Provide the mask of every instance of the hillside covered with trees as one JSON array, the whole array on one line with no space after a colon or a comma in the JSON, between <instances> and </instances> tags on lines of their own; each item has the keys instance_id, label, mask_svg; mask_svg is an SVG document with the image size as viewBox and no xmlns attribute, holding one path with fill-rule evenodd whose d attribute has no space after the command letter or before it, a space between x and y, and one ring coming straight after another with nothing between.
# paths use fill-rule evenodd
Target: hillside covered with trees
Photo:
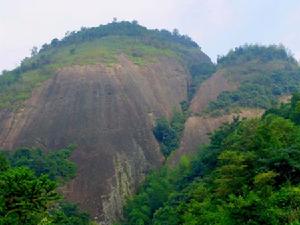
<instances>
[{"instance_id":1,"label":"hillside covered with trees","mask_svg":"<svg viewBox=\"0 0 300 225\"><path fill-rule=\"evenodd\" d=\"M249 45L243 45L232 50L226 55L218 58L218 62L217 67L219 72L223 73L227 80L237 87L235 91L225 91L220 94L216 100L210 103L206 110L207 112L217 114L230 112L239 107L244 107L268 109L277 105L280 96L289 95L295 92L299 91L300 71L298 63L289 51L283 46L269 45L271 46Z\"/></svg>"},{"instance_id":2,"label":"hillside covered with trees","mask_svg":"<svg viewBox=\"0 0 300 225\"><path fill-rule=\"evenodd\" d=\"M196 159L182 158L182 162L177 168L173 169L166 166L148 177L138 194L131 199L125 208L125 220L120 224L129 225L147 225L154 224L175 225L184 224L188 225L215 224L233 225L248 224L268 224L273 225L285 224L294 225L300 223L300 213L299 209L300 199L299 183L300 179L300 114L299 110L300 102L299 94L295 94L290 103L282 105L278 108L267 111L261 119L241 120L237 117L232 123L224 125L211 135L211 143L200 148Z\"/></svg>"},{"instance_id":3,"label":"hillside covered with trees","mask_svg":"<svg viewBox=\"0 0 300 225\"><path fill-rule=\"evenodd\" d=\"M58 193L58 188L75 176L76 169L76 165L68 159L75 147L70 145L68 148L59 150L46 154L40 149L31 149L25 148L19 149L13 152L3 151L0 152L0 225L34 225L41 224L46 225L51 224L56 225L90 225L91 221L88 214L80 212L76 205L70 203L63 199L62 195Z\"/></svg>"}]
</instances>

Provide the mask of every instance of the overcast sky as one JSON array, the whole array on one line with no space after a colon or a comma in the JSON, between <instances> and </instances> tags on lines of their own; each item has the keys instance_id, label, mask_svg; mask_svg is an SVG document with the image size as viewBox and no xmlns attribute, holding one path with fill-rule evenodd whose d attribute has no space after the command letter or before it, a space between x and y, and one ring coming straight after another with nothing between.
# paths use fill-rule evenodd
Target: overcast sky
<instances>
[{"instance_id":1,"label":"overcast sky","mask_svg":"<svg viewBox=\"0 0 300 225\"><path fill-rule=\"evenodd\" d=\"M18 65L23 58L30 55L30 49L34 46L40 47L43 43L48 43L55 37L62 38L66 31L78 30L81 26L89 27L110 22L115 16L119 20L137 20L142 25L152 28L165 28L171 30L178 28L180 33L190 35L214 61L218 55L226 54L232 48L247 43L274 44L282 43L294 53L296 58L300 60L300 0L0 0L0 71L4 69L12 69Z\"/></svg>"}]
</instances>

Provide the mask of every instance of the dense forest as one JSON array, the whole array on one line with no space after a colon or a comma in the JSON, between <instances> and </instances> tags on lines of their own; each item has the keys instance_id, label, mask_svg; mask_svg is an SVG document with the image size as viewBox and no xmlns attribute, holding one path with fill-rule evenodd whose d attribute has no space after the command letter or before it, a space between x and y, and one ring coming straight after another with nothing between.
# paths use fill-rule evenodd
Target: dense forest
<instances>
[{"instance_id":1,"label":"dense forest","mask_svg":"<svg viewBox=\"0 0 300 225\"><path fill-rule=\"evenodd\" d=\"M266 62L276 60L284 60L289 61L293 63L297 63L293 56L291 52L282 45L276 45L264 46L256 44L245 44L245 45L238 47L235 48L229 51L227 55L218 57L217 62L221 67L232 65L239 65L239 64L247 62L251 60L258 60L264 62Z\"/></svg>"},{"instance_id":2,"label":"dense forest","mask_svg":"<svg viewBox=\"0 0 300 225\"><path fill-rule=\"evenodd\" d=\"M64 200L58 190L59 187L74 177L76 173L76 165L68 159L75 147L70 145L68 148L50 152L49 154L45 154L41 149L35 149L21 148L13 152L1 151L0 154L0 224L3 225L64 225L91 225L91 220L87 214L80 211L77 206Z\"/></svg>"},{"instance_id":3,"label":"dense forest","mask_svg":"<svg viewBox=\"0 0 300 225\"><path fill-rule=\"evenodd\" d=\"M249 45L245 45L231 50L226 56L220 57L219 56L217 68L224 74L228 80L238 86L235 91L226 91L220 94L216 101L211 102L206 112L218 114L229 112L238 107L250 107L268 109L277 105L279 96L287 95L299 91L299 86L300 76L299 78L300 69L297 62L288 50L282 46L270 45L272 46Z\"/></svg>"},{"instance_id":4,"label":"dense forest","mask_svg":"<svg viewBox=\"0 0 300 225\"><path fill-rule=\"evenodd\" d=\"M198 155L195 159L182 158L181 164L175 168L164 167L158 171L152 173L146 180L137 195L130 200L125 208L125 219L121 224L128 225L147 225L154 224L175 225L184 224L188 225L215 224L247 224L251 225L268 224L272 225L281 224L295 225L300 223L300 191L299 187L300 177L300 94L295 94L290 103L282 105L278 108L269 110L259 119L241 120L237 117L231 124L225 124L211 135L211 141L209 145L200 147Z\"/></svg>"}]
</instances>

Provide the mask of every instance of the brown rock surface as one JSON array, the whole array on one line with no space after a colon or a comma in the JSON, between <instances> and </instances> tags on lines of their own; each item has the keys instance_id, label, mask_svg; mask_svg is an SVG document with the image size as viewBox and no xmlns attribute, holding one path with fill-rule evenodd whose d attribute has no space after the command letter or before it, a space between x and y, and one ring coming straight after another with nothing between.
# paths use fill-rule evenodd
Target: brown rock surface
<instances>
[{"instance_id":1,"label":"brown rock surface","mask_svg":"<svg viewBox=\"0 0 300 225\"><path fill-rule=\"evenodd\" d=\"M219 70L208 79L204 82L201 85L191 103L191 108L192 112L196 113L200 113L203 112L209 103L210 102L217 99L218 95L224 91L232 91L236 89L237 88L237 84L232 83L227 80L226 78L223 70Z\"/></svg>"},{"instance_id":2,"label":"brown rock surface","mask_svg":"<svg viewBox=\"0 0 300 225\"><path fill-rule=\"evenodd\" d=\"M249 118L260 116L263 112L263 110L255 109L241 109L239 113L233 113L216 117L207 115L199 116L195 116L198 114L200 114L205 110L209 103L217 99L218 96L224 91L235 91L238 87L238 82L230 82L226 77L226 70L219 70L208 79L202 83L193 99L191 103L191 110L195 115L189 118L186 122L184 131L183 136L181 140L180 148L174 152L168 160L169 165L176 165L179 161L182 155L193 155L198 149L200 145L209 143L209 133L211 133L218 128L223 124L227 122L231 122L234 117L237 116Z\"/></svg>"},{"instance_id":3,"label":"brown rock surface","mask_svg":"<svg viewBox=\"0 0 300 225\"><path fill-rule=\"evenodd\" d=\"M160 165L162 161L162 155L152 133L153 120L157 117L163 115L170 116L173 107L179 107L179 103L187 98L187 85L188 75L183 66L174 58L161 58L156 62L140 67L132 63L124 56L120 56L118 64L110 67L102 65L73 66L60 69L55 76L33 91L32 97L24 103L24 107L17 112L12 112L5 110L0 111L0 148L12 149L22 146L36 146L47 150L61 148L73 143L78 144L78 149L74 152L72 157L78 166L78 176L65 187L64 192L67 197L77 203L99 221L109 224L116 218L121 216L121 210L124 199L133 192L149 170Z\"/></svg>"},{"instance_id":4,"label":"brown rock surface","mask_svg":"<svg viewBox=\"0 0 300 225\"><path fill-rule=\"evenodd\" d=\"M180 148L171 156L168 162L172 165L175 165L180 159L181 155L192 155L197 152L200 145L209 143L209 133L211 133L218 128L223 124L227 122L231 122L234 117L238 116L241 118L251 118L258 117L263 114L263 110L257 109L242 109L239 113L235 113L221 116L217 117L193 116L188 119L185 124L185 128L181 142Z\"/></svg>"}]
</instances>

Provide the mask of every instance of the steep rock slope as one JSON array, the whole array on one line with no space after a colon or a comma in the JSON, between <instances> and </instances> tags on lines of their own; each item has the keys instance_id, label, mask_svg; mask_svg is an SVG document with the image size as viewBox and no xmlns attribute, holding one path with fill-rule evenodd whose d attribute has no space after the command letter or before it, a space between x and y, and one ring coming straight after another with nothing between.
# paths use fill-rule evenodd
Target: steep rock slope
<instances>
[{"instance_id":1,"label":"steep rock slope","mask_svg":"<svg viewBox=\"0 0 300 225\"><path fill-rule=\"evenodd\" d=\"M176 61L171 59L160 59L160 62L149 65L141 69L123 57L119 64L111 68L100 65L74 66L60 69L54 77L46 82L35 92L22 109L15 113L8 113L2 112L0 141L2 148L11 149L23 146L36 146L48 150L62 147L74 142L79 146L72 157L79 166L78 176L65 190L65 195L79 204L98 218L103 211L105 215L101 220L109 221L119 215L120 206L125 197L133 192L145 173L150 169L159 165L162 160L158 147L152 135L152 117L170 115L172 107L179 106L179 102L186 98L187 75L182 67L178 65Z\"/></svg>"},{"instance_id":2,"label":"steep rock slope","mask_svg":"<svg viewBox=\"0 0 300 225\"><path fill-rule=\"evenodd\" d=\"M199 146L203 144L208 144L209 140L209 133L211 133L225 123L230 122L236 116L249 118L258 117L267 109L283 101L292 92L299 90L300 82L300 73L298 64L288 52L281 46L271 46L267 47L254 45L246 46L237 48L218 60L218 70L208 79L202 83L192 101L190 108L192 113L191 117L187 119L180 147L169 159L169 163L174 165L180 160L181 156L186 154L191 155L196 152Z\"/></svg>"},{"instance_id":3,"label":"steep rock slope","mask_svg":"<svg viewBox=\"0 0 300 225\"><path fill-rule=\"evenodd\" d=\"M192 116L188 118L185 124L185 128L182 137L180 148L174 152L171 156L168 161L169 164L175 165L180 161L181 156L186 155L192 155L197 152L199 146L203 144L208 144L210 140L208 135L218 128L223 124L232 121L234 117L247 118L259 117L263 113L262 109L241 108L235 112L216 116L208 114L203 113L208 107L210 102L217 100L218 96L222 93L226 91L234 91L238 89L238 83L235 83L228 80L225 75L227 71L219 70L208 79L202 83L192 101L190 108L193 114Z\"/></svg>"},{"instance_id":4,"label":"steep rock slope","mask_svg":"<svg viewBox=\"0 0 300 225\"><path fill-rule=\"evenodd\" d=\"M164 224L180 225L185 224L205 224L209 225L216 224L230 225L251 224L291 224L299 222L298 206L300 202L295 196L299 196L299 187L300 141L299 129L300 119L299 109L300 95L294 93L290 103L282 105L278 108L272 108L261 118L238 121L226 125L211 135L211 143L204 147L191 159L184 158L179 166L174 168L165 167L148 177L140 191L127 206L123 225L132 225L147 224L151 225Z\"/></svg>"},{"instance_id":5,"label":"steep rock slope","mask_svg":"<svg viewBox=\"0 0 300 225\"><path fill-rule=\"evenodd\" d=\"M125 22L120 22L72 33L61 41L54 39L50 45L44 45L39 54L24 60L19 68L3 76L1 85L4 87L0 94L0 147L6 149L15 149L23 146L38 147L48 151L74 143L78 146L72 157L79 169L75 179L63 188L64 195L72 201L78 203L81 209L88 211L96 220L109 225L122 215L122 207L124 202L136 189L148 171L162 164L163 159L152 133L152 128L156 118L163 116L170 117L174 107L180 108L180 101L187 100L190 75L188 71L189 63L195 60L199 63L211 63L209 58L191 41L176 34L175 36L168 32L150 31L138 25Z\"/></svg>"},{"instance_id":6,"label":"steep rock slope","mask_svg":"<svg viewBox=\"0 0 300 225\"><path fill-rule=\"evenodd\" d=\"M242 109L238 112L215 117L209 116L192 116L188 118L186 122L184 131L179 149L175 151L168 161L169 165L175 165L179 162L180 158L184 155L193 156L198 150L200 145L209 144L210 139L209 135L217 129L223 124L232 122L235 117L244 118L255 118L261 116L265 110L259 109L250 109L252 108L247 109Z\"/></svg>"},{"instance_id":7,"label":"steep rock slope","mask_svg":"<svg viewBox=\"0 0 300 225\"><path fill-rule=\"evenodd\" d=\"M196 94L191 103L191 107L192 112L196 113L200 113L204 111L210 102L216 100L217 98L222 92L227 91L233 91L237 89L237 84L232 82L228 81L225 76L225 71L219 70L221 71L218 71L214 74L206 81L199 87L199 89Z\"/></svg>"}]
</instances>

